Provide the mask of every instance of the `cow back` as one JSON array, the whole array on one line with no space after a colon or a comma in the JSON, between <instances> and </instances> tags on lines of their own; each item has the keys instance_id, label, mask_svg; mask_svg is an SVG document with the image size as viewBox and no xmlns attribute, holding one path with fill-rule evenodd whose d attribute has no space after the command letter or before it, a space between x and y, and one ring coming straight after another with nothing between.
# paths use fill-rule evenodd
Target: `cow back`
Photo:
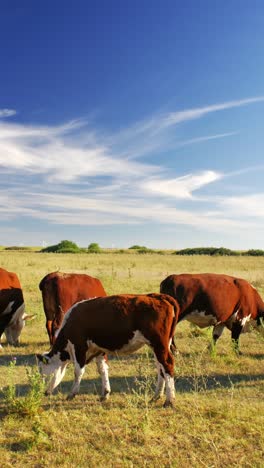
<instances>
[{"instance_id":1,"label":"cow back","mask_svg":"<svg viewBox=\"0 0 264 468\"><path fill-rule=\"evenodd\" d=\"M106 296L106 293L99 279L90 276L85 274L71 273L54 272L45 276L40 282L39 287L42 293L43 305L47 322L50 323L49 328L49 332L50 338L60 326L66 311L75 303L85 299L100 296ZM53 323L52 327L53 331L51 331L51 322Z\"/></svg>"}]
</instances>

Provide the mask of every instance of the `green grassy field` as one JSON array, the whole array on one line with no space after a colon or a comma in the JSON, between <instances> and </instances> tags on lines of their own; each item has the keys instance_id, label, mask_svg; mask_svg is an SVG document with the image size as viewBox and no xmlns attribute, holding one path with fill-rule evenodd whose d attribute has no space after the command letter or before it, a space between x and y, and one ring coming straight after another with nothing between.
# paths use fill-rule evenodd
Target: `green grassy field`
<instances>
[{"instance_id":1,"label":"green grassy field","mask_svg":"<svg viewBox=\"0 0 264 468\"><path fill-rule=\"evenodd\" d=\"M73 368L69 367L64 380L52 397L43 397L40 412L23 416L8 410L4 393L14 383L20 399L29 393L28 370L36 366L35 353L49 350L41 297L38 285L45 274L54 270L83 272L100 278L108 294L158 292L160 283L169 273L192 272L211 272L226 273L248 279L264 297L264 258L244 257L220 257L214 258L203 256L180 257L172 255L126 253L120 254L43 254L36 252L20 252L0 251L0 266L18 274L22 284L28 313L36 313L36 319L28 323L21 335L21 345L18 349L4 345L0 353L0 467L20 466L25 467L127 467L142 466L157 467L264 467L264 342L262 337L256 333L245 334L241 338L242 357L237 357L232 353L230 332L226 330L217 345L217 352L215 356L209 354L210 330L200 330L185 322L178 325L176 332L176 342L180 352L175 363L176 409L163 409L162 402L150 403L156 378L156 372L151 351L146 348L132 356L111 358L109 371L112 390L110 400L103 404L99 402L100 384L94 362L88 366L82 382L80 395L71 401L65 401L73 376ZM9 365L15 356L17 365Z\"/></svg>"}]
</instances>

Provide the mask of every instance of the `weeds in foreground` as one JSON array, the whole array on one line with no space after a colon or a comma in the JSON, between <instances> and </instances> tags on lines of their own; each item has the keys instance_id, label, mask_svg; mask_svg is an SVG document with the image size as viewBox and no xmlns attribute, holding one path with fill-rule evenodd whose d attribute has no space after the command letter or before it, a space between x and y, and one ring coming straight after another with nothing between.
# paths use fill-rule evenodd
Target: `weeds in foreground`
<instances>
[{"instance_id":1,"label":"weeds in foreground","mask_svg":"<svg viewBox=\"0 0 264 468\"><path fill-rule=\"evenodd\" d=\"M24 396L19 396L18 394L17 387L14 383L14 376L16 365L16 358L12 358L8 370L8 383L7 388L3 391L6 408L8 414L14 414L21 417L33 417L39 413L41 409L41 406L44 394L44 383L43 379L38 370L31 368L26 368L27 377L29 385L29 389L28 393Z\"/></svg>"}]
</instances>

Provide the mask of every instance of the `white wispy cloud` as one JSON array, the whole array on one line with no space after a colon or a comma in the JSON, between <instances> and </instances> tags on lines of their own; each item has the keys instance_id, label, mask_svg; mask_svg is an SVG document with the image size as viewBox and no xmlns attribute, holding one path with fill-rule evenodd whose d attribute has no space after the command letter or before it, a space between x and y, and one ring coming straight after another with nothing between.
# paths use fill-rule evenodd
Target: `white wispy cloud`
<instances>
[{"instance_id":1,"label":"white wispy cloud","mask_svg":"<svg viewBox=\"0 0 264 468\"><path fill-rule=\"evenodd\" d=\"M218 180L222 178L222 174L212 171L205 171L195 174L190 174L180 177L171 179L167 179L163 180L157 177L155 177L144 182L142 188L146 191L180 199L192 199L192 192L202 188L204 186Z\"/></svg>"},{"instance_id":2,"label":"white wispy cloud","mask_svg":"<svg viewBox=\"0 0 264 468\"><path fill-rule=\"evenodd\" d=\"M160 112L137 122L124 129L108 137L108 144L111 146L117 146L118 150L121 147L123 151L123 155L127 158L131 159L141 157L155 152L169 148L187 145L188 144L200 143L218 138L230 137L238 132L226 132L215 135L209 135L204 137L190 138L187 142L177 141L171 137L170 130L179 125L186 122L203 118L205 115L228 110L234 108L247 106L251 104L259 103L264 101L264 96L260 96L245 99L227 101L223 103L214 104L201 107L186 109L173 112Z\"/></svg>"},{"instance_id":3,"label":"white wispy cloud","mask_svg":"<svg viewBox=\"0 0 264 468\"><path fill-rule=\"evenodd\" d=\"M178 147L180 147L194 144L206 142L207 141L219 139L233 136L238 134L239 132L237 131L235 132L229 132L211 135L203 136L195 138L187 139L189 140L178 141L176 145Z\"/></svg>"},{"instance_id":4,"label":"white wispy cloud","mask_svg":"<svg viewBox=\"0 0 264 468\"><path fill-rule=\"evenodd\" d=\"M5 108L4 109L0 109L0 118L5 118L10 117L16 115L17 111L13 109L9 109Z\"/></svg>"},{"instance_id":5,"label":"white wispy cloud","mask_svg":"<svg viewBox=\"0 0 264 468\"><path fill-rule=\"evenodd\" d=\"M79 226L98 225L139 224L147 222L170 224L175 225L179 224L197 227L201 226L201 224L210 230L225 230L232 227L243 228L253 227L255 224L247 220L236 219L226 216L222 213L214 214L209 211L204 211L200 210L196 211L180 209L173 207L161 202L158 203L150 199L140 198L131 198L128 200L117 197L113 199L103 198L83 197L71 194L67 195L33 192L22 193L19 199L16 200L15 193L7 198L5 207L0 206L1 219L10 219L19 215L29 216L35 219L47 221L54 224L81 225ZM30 202L31 208L24 208Z\"/></svg>"},{"instance_id":6,"label":"white wispy cloud","mask_svg":"<svg viewBox=\"0 0 264 468\"><path fill-rule=\"evenodd\" d=\"M150 165L146 166L140 163L126 161L126 160L114 155L110 151L104 144L93 141L93 144L80 146L79 143L78 135L74 138L72 134L74 130L79 130L83 126L83 122L73 121L61 126L53 127L48 127L42 126L36 127L14 124L0 124L0 165L10 171L18 169L31 174L42 175L46 176L48 180L58 180L62 183L78 179L84 177L94 177L99 175L110 176L122 174L141 175L143 170L150 169L155 172L157 169Z\"/></svg>"},{"instance_id":7,"label":"white wispy cloud","mask_svg":"<svg viewBox=\"0 0 264 468\"><path fill-rule=\"evenodd\" d=\"M168 143L171 129L183 122L200 118L208 114L264 101L264 96L251 98L154 116L111 135L103 135L84 120L74 120L56 126L30 125L7 121L0 121L0 183L7 184L6 173L13 178L14 182L9 182L8 190L1 189L0 213L2 221L23 216L58 224L93 225L154 222L174 225L179 224L198 226L202 225L209 229L223 229L236 226L246 228L254 222L243 218L242 209L263 213L263 210L258 211L263 200L260 196L241 198L225 198L221 197L212 199L213 207L200 206L203 197L197 198L193 193L215 182L223 180L230 175L208 169L182 175L169 168L162 156L162 151ZM173 142L174 146L200 143L219 138L231 137L236 132L227 132ZM134 161L135 157L149 154L158 149L161 155L158 165ZM241 212L241 217L232 215L237 211ZM188 209L181 204L189 203ZM36 182L32 184L33 175Z\"/></svg>"},{"instance_id":8,"label":"white wispy cloud","mask_svg":"<svg viewBox=\"0 0 264 468\"><path fill-rule=\"evenodd\" d=\"M239 100L225 101L227 102L197 108L193 108L181 111L173 112L165 116L160 120L159 125L162 128L168 127L177 124L191 120L198 119L210 113L221 111L233 108L240 107L255 103L262 102L264 101L264 96L260 96L258 97L248 98Z\"/></svg>"}]
</instances>

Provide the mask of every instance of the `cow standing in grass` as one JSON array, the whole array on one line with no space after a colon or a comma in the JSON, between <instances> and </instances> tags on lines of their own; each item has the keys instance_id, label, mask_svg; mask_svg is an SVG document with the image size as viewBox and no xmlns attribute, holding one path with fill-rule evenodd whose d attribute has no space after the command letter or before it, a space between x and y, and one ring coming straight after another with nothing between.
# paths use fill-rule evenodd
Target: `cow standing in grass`
<instances>
[{"instance_id":1,"label":"cow standing in grass","mask_svg":"<svg viewBox=\"0 0 264 468\"><path fill-rule=\"evenodd\" d=\"M264 308L264 303L256 289L245 280L227 275L221 274L216 274L207 273L203 274L174 274L169 276L160 283L160 293L169 294L177 300L180 306L179 321L186 319L202 328L204 327L213 326L213 344L214 346L226 326L231 331L231 335L236 352L239 353L239 339L241 332L246 332L252 327L257 327L263 331Z\"/></svg>"},{"instance_id":2,"label":"cow standing in grass","mask_svg":"<svg viewBox=\"0 0 264 468\"><path fill-rule=\"evenodd\" d=\"M80 383L87 363L96 358L98 370L102 379L102 399L108 398L110 391L110 385L108 375L108 366L103 357L104 353L131 354L147 343L154 351L158 373L158 378L155 396L156 400L162 395L166 386L166 400L165 405L172 405L175 397L174 384L174 360L171 350L172 339L175 332L175 328L178 318L179 307L177 301L167 295L154 294L146 295L117 295L82 301L74 305L67 313L64 318L63 323L51 351L42 355L37 355L41 374L46 375L54 374L47 390L49 395L62 380L68 363L73 361L75 372L75 378L73 386L68 398L73 398L79 391Z\"/></svg>"},{"instance_id":3,"label":"cow standing in grass","mask_svg":"<svg viewBox=\"0 0 264 468\"><path fill-rule=\"evenodd\" d=\"M15 346L19 344L19 340L21 332L25 324L25 320L32 317L25 314L25 307L22 289L17 275L4 269L0 268L0 340L3 333L5 333L8 344Z\"/></svg>"},{"instance_id":4,"label":"cow standing in grass","mask_svg":"<svg viewBox=\"0 0 264 468\"><path fill-rule=\"evenodd\" d=\"M97 297L106 296L106 293L99 279L93 277L85 274L56 272L53 272L46 275L40 282L39 287L42 293L43 305L46 318L46 327L51 345L54 343L56 334L62 322L65 312L74 304L82 300Z\"/></svg>"}]
</instances>

